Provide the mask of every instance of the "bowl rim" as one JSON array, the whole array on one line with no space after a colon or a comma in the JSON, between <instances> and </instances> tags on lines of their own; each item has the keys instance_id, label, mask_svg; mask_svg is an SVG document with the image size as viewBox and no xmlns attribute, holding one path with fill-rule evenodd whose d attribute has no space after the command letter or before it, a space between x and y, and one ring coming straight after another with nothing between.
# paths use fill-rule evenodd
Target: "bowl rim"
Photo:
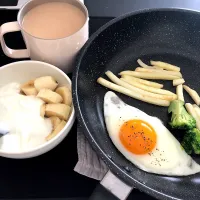
<instances>
[{"instance_id":1,"label":"bowl rim","mask_svg":"<svg viewBox=\"0 0 200 200\"><path fill-rule=\"evenodd\" d=\"M28 150L17 152L9 151L5 151L0 149L0 154L6 155L10 155L11 154L14 156L26 154L30 154L38 151L39 150L44 148L52 143L58 139L66 130L72 123L73 125L75 115L75 111L73 103L72 104L72 110L69 118L64 128L54 137L51 140L47 141L44 143ZM47 66L58 72L63 76L64 76L67 81L68 82L70 86L72 86L72 82L68 76L68 75L63 72L62 70L51 64L40 61L37 61L28 60L24 61L18 61L4 65L1 68L0 66L0 71L11 66L18 64L29 63L42 64ZM39 155L43 154L43 152L42 151Z\"/></svg>"}]
</instances>

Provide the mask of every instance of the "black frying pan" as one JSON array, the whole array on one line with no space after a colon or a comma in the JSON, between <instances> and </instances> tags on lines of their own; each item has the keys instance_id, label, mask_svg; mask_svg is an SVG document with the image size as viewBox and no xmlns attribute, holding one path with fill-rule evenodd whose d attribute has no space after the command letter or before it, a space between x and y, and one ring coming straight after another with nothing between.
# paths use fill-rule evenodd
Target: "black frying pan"
<instances>
[{"instance_id":1,"label":"black frying pan","mask_svg":"<svg viewBox=\"0 0 200 200\"><path fill-rule=\"evenodd\" d=\"M77 67L73 79L73 94L75 106L78 118L83 127L84 132L92 146L109 167L111 171L130 186L134 186L143 191L159 199L176 199L195 200L200 199L200 174L184 177L170 177L147 173L137 168L124 157L115 147L111 141L106 130L103 114L103 99L107 89L97 84L96 81L99 76L104 76L105 70L110 70L116 74L125 69L131 70L138 66L136 61L139 57L147 63L150 59L165 61L180 66L188 85L194 88L200 93L200 13L195 11L172 9L157 9L155 10L146 10L128 14L113 20L101 28L91 37L82 50L77 61ZM117 93L125 102L146 112L147 114L159 117L167 127L167 120L168 122L167 108L163 108L142 102ZM166 88L173 90L171 81L166 84ZM200 156L193 159L200 163ZM185 95L186 101L191 101L189 97ZM95 194L91 199L96 199ZM102 200L107 198L103 196Z\"/></svg>"}]
</instances>

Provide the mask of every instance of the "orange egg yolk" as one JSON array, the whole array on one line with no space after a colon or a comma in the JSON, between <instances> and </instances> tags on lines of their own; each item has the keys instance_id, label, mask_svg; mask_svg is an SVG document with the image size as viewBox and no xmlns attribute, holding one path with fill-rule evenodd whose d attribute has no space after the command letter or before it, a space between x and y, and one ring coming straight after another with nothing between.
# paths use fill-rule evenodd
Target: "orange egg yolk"
<instances>
[{"instance_id":1,"label":"orange egg yolk","mask_svg":"<svg viewBox=\"0 0 200 200\"><path fill-rule=\"evenodd\" d=\"M126 149L134 154L138 154L138 155L150 153L155 147L157 138L156 133L152 126L146 122L141 120L131 120L127 121L121 126L119 134L120 140Z\"/></svg>"}]
</instances>

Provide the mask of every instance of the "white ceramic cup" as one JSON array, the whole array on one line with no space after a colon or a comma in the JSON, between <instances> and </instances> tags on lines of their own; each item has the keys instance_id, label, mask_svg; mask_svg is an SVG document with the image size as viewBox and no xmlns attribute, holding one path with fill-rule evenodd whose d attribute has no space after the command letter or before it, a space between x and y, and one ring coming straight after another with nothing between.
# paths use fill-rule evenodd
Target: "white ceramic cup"
<instances>
[{"instance_id":1,"label":"white ceramic cup","mask_svg":"<svg viewBox=\"0 0 200 200\"><path fill-rule=\"evenodd\" d=\"M8 57L15 58L30 58L33 60L43 61L51 64L56 66L64 71L68 73L73 71L73 64L76 56L79 51L83 46L87 40L89 35L88 24L89 18L87 9L83 3L78 0L32 0L23 5L18 14L16 22L9 22L2 25L1 28L0 38L3 51ZM67 37L59 39L50 39L38 38L31 35L24 30L22 26L22 22L24 17L28 11L37 6L49 2L56 2L54 1L65 2L71 4L79 8L85 14L86 18L85 24L83 26L79 31ZM11 32L15 32L17 31L21 31L26 45L27 49L19 50L10 49L6 44L4 40L4 34Z\"/></svg>"}]
</instances>

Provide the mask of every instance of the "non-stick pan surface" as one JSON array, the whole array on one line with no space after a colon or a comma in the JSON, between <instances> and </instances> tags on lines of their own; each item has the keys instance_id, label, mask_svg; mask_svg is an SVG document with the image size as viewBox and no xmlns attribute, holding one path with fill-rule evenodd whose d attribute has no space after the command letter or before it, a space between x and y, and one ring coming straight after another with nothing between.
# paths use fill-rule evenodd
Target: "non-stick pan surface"
<instances>
[{"instance_id":1,"label":"non-stick pan surface","mask_svg":"<svg viewBox=\"0 0 200 200\"><path fill-rule=\"evenodd\" d=\"M78 58L76 71L73 78L73 94L75 106L79 120L87 137L94 148L111 170L114 173L124 181L129 184L136 187L141 190L160 199L176 199L195 200L200 198L200 174L184 177L174 177L162 176L145 172L137 168L124 157L114 146L109 137L105 126L103 114L103 99L107 89L96 83L97 77L104 76L105 70L110 70L116 74L123 70L131 70L138 66L136 60L139 58L148 63L149 59L165 61L181 67L181 70L188 85L195 89L200 93L200 13L195 11L191 11L175 9L160 9L156 10L146 10L135 13L131 13L113 20L98 30L89 40L81 52ZM117 93L126 103L138 108L150 115L160 118L166 126L168 120L167 109L142 102ZM165 82L165 87L173 91L172 81ZM186 103L193 101L185 94ZM200 164L200 155L193 158ZM173 133L179 135L182 133Z\"/></svg>"}]
</instances>

